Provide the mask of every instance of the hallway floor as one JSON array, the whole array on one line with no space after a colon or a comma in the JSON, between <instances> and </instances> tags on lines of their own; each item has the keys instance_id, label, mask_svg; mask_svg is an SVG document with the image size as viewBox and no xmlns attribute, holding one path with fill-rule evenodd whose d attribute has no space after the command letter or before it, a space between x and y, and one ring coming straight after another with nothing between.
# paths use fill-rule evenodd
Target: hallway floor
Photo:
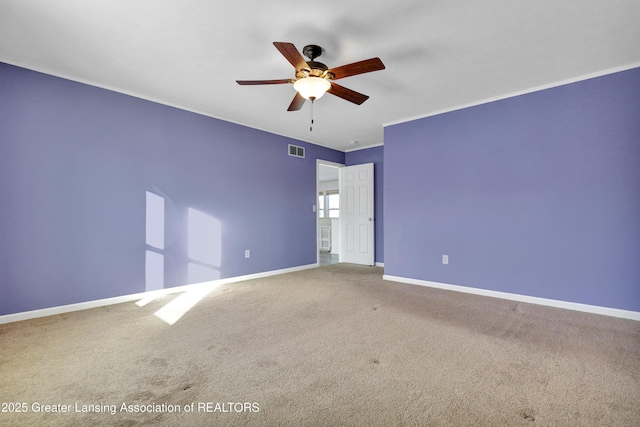
<instances>
[{"instance_id":1,"label":"hallway floor","mask_svg":"<svg viewBox=\"0 0 640 427\"><path fill-rule=\"evenodd\" d=\"M337 254L332 254L328 252L321 251L319 255L319 262L320 266L322 266L334 264L339 263L339 255Z\"/></svg>"}]
</instances>

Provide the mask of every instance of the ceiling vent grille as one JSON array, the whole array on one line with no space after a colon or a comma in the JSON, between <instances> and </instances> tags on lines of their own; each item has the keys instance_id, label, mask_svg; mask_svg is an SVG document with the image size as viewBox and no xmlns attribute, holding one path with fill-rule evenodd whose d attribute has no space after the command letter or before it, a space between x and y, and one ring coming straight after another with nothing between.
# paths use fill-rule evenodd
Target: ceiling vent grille
<instances>
[{"instance_id":1,"label":"ceiling vent grille","mask_svg":"<svg viewBox=\"0 0 640 427\"><path fill-rule=\"evenodd\" d=\"M290 144L288 146L288 152L289 156L304 158L305 156L305 151L304 147L297 146Z\"/></svg>"}]
</instances>

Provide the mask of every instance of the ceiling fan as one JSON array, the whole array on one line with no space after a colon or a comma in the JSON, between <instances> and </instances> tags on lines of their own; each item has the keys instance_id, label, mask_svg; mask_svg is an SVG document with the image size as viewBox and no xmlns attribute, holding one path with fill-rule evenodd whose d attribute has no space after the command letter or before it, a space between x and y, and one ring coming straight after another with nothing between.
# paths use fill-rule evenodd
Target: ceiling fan
<instances>
[{"instance_id":1,"label":"ceiling fan","mask_svg":"<svg viewBox=\"0 0 640 427\"><path fill-rule=\"evenodd\" d=\"M360 105L370 97L336 84L334 80L356 75L386 69L380 58L373 58L330 69L324 64L314 60L322 54L322 47L315 45L308 45L303 48L303 54L311 60L306 61L293 44L284 42L273 42L275 46L281 53L296 69L295 78L291 79L265 80L237 80L238 85L293 84L296 94L287 111L295 111L301 109L306 100L314 101L327 92L353 103Z\"/></svg>"}]
</instances>

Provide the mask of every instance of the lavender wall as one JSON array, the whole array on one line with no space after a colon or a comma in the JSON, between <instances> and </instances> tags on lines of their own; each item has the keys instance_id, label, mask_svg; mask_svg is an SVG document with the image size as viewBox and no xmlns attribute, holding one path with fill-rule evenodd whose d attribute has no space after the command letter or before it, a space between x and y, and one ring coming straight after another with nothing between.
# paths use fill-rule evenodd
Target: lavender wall
<instances>
[{"instance_id":1,"label":"lavender wall","mask_svg":"<svg viewBox=\"0 0 640 427\"><path fill-rule=\"evenodd\" d=\"M368 163L374 163L374 192L375 238L375 263L384 263L384 223L383 200L384 196L383 187L383 179L384 175L383 166L384 153L383 146L379 146L371 148L353 151L345 153L345 165L349 166Z\"/></svg>"},{"instance_id":2,"label":"lavender wall","mask_svg":"<svg viewBox=\"0 0 640 427\"><path fill-rule=\"evenodd\" d=\"M225 278L316 263L315 177L316 158L344 163L344 153L293 140L124 95L0 63L0 261L0 315L141 292L148 288L181 286L198 278ZM164 247L160 249L147 245L147 191L164 202ZM149 251L161 257L164 267L150 280L146 258ZM306 159L287 156L287 143L306 146ZM244 259L244 249L251 249L251 258Z\"/></svg>"},{"instance_id":3,"label":"lavender wall","mask_svg":"<svg viewBox=\"0 0 640 427\"><path fill-rule=\"evenodd\" d=\"M640 311L640 68L609 75L385 128L385 206L385 274L621 309ZM449 266L441 263L442 253L450 256Z\"/></svg>"}]
</instances>

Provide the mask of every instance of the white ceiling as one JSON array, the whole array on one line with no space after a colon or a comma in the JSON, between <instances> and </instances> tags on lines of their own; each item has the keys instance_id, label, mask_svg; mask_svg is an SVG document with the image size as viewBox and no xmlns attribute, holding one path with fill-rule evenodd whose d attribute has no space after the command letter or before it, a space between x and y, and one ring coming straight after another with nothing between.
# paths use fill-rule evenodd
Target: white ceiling
<instances>
[{"instance_id":1,"label":"white ceiling","mask_svg":"<svg viewBox=\"0 0 640 427\"><path fill-rule=\"evenodd\" d=\"M383 125L402 121L581 78L640 65L640 0L403 0L399 1L357 0L315 2L182 0L0 0L0 61L48 73L344 151L383 143ZM331 68L377 56L387 65L385 70L343 79L339 84L371 96L360 107L328 94L314 103L314 132L309 131L309 101L299 112L286 112L295 93L292 85L238 86L234 80L294 78L294 69L273 45L273 41L292 42L301 50L306 44L318 44L326 50L319 59Z\"/></svg>"}]
</instances>

